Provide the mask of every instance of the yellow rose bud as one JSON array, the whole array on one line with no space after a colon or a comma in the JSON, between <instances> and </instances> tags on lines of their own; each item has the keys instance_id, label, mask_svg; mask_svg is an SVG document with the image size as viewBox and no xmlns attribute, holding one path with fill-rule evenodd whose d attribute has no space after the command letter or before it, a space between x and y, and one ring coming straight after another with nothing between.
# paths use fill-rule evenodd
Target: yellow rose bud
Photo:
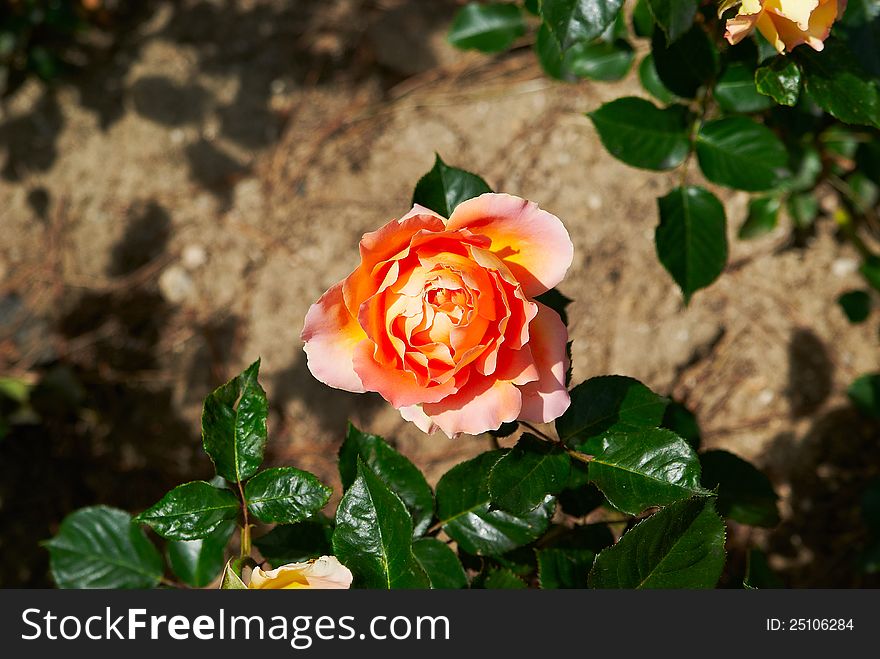
<instances>
[{"instance_id":1,"label":"yellow rose bud","mask_svg":"<svg viewBox=\"0 0 880 659\"><path fill-rule=\"evenodd\" d=\"M281 566L273 570L267 571L257 568L253 571L248 589L349 589L352 582L353 576L349 569L344 566L333 556L323 556L314 560L301 563L293 563Z\"/></svg>"},{"instance_id":2,"label":"yellow rose bud","mask_svg":"<svg viewBox=\"0 0 880 659\"><path fill-rule=\"evenodd\" d=\"M737 44L756 28L780 53L790 52L794 47L805 43L817 51L821 51L835 21L842 16L846 6L846 0L742 0L737 16L727 20L725 38L732 44ZM726 0L720 6L721 12L737 3Z\"/></svg>"}]
</instances>

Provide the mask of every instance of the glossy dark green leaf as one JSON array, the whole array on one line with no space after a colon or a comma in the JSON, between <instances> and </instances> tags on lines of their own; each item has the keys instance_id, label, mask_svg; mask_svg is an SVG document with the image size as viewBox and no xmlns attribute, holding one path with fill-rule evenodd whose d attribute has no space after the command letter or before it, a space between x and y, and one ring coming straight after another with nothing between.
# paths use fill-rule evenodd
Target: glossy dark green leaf
<instances>
[{"instance_id":1,"label":"glossy dark green leaf","mask_svg":"<svg viewBox=\"0 0 880 659\"><path fill-rule=\"evenodd\" d=\"M403 502L366 466L359 461L356 480L343 496L336 513L336 526L332 540L335 556L354 573L356 587L384 589L427 588L431 585L429 579L412 552L412 520Z\"/></svg>"},{"instance_id":2,"label":"glossy dark green leaf","mask_svg":"<svg viewBox=\"0 0 880 659\"><path fill-rule=\"evenodd\" d=\"M583 517L605 503L605 497L595 485L589 482L588 465L578 460L572 460L568 480L565 487L558 495L558 501L563 511L568 514L577 517Z\"/></svg>"},{"instance_id":3,"label":"glossy dark green leaf","mask_svg":"<svg viewBox=\"0 0 880 659\"><path fill-rule=\"evenodd\" d=\"M623 432L655 427L661 423L668 400L656 394L635 379L623 376L613 375L592 378L576 386L571 392L571 404L567 411L555 422L557 433L564 442L573 448L588 453L594 449L601 450L601 445L589 444L590 440L601 436L610 431Z\"/></svg>"},{"instance_id":4,"label":"glossy dark green leaf","mask_svg":"<svg viewBox=\"0 0 880 659\"><path fill-rule=\"evenodd\" d=\"M566 51L577 43L589 42L603 33L615 20L623 4L623 0L541 0L541 12L544 22L548 27L562 51Z\"/></svg>"},{"instance_id":5,"label":"glossy dark green leaf","mask_svg":"<svg viewBox=\"0 0 880 659\"><path fill-rule=\"evenodd\" d=\"M173 572L180 580L189 585L198 588L202 588L208 585L220 575L225 563L224 556L225 548L236 526L232 520L223 524L212 534L202 539L187 541L172 541L167 544L167 556Z\"/></svg>"},{"instance_id":6,"label":"glossy dark green leaf","mask_svg":"<svg viewBox=\"0 0 880 659\"><path fill-rule=\"evenodd\" d=\"M712 498L695 498L673 504L641 522L624 534L616 545L601 552L597 558L589 577L590 586L594 588L652 589L711 589L718 583L724 564L725 526L714 510Z\"/></svg>"},{"instance_id":7,"label":"glossy dark green leaf","mask_svg":"<svg viewBox=\"0 0 880 659\"><path fill-rule=\"evenodd\" d=\"M264 559L274 566L278 566L290 563L303 562L324 555L332 554L331 538L332 534L332 527L329 520L319 516L294 524L278 525L268 533L253 540L253 544L257 547Z\"/></svg>"},{"instance_id":8,"label":"glossy dark green leaf","mask_svg":"<svg viewBox=\"0 0 880 659\"><path fill-rule=\"evenodd\" d=\"M104 506L95 506L80 509L70 514L62 521L57 535L44 543L49 552L51 573L57 587L82 589L91 588L107 589L120 588L151 588L160 582L164 569L162 557L156 548L132 521L131 516L124 511Z\"/></svg>"},{"instance_id":9,"label":"glossy dark green leaf","mask_svg":"<svg viewBox=\"0 0 880 659\"><path fill-rule=\"evenodd\" d=\"M214 391L205 399L201 421L203 446L215 465L218 475L233 483L245 480L255 473L262 462L267 436L267 424L268 405L265 393L258 381L259 359L242 373Z\"/></svg>"},{"instance_id":10,"label":"glossy dark green leaf","mask_svg":"<svg viewBox=\"0 0 880 659\"><path fill-rule=\"evenodd\" d=\"M819 209L819 203L814 193L811 191L791 195L788 199L787 204L788 212L796 228L803 229L809 228L814 222L818 215Z\"/></svg>"},{"instance_id":11,"label":"glossy dark green leaf","mask_svg":"<svg viewBox=\"0 0 880 659\"><path fill-rule=\"evenodd\" d=\"M746 219L738 231L738 238L745 240L755 239L772 231L777 227L781 202L779 198L774 196L765 196L763 197L756 197L750 200Z\"/></svg>"},{"instance_id":12,"label":"glossy dark green leaf","mask_svg":"<svg viewBox=\"0 0 880 659\"><path fill-rule=\"evenodd\" d=\"M537 550L538 574L539 584L542 589L564 589L587 588L588 584L588 575L596 555L593 551L582 549L564 549L553 548Z\"/></svg>"},{"instance_id":13,"label":"glossy dark green leaf","mask_svg":"<svg viewBox=\"0 0 880 659\"><path fill-rule=\"evenodd\" d=\"M653 57L649 52L643 59L639 66L638 72L640 81L644 89L663 104L670 104L677 101L679 98L664 86L657 73Z\"/></svg>"},{"instance_id":14,"label":"glossy dark green leaf","mask_svg":"<svg viewBox=\"0 0 880 659\"><path fill-rule=\"evenodd\" d=\"M183 541L201 539L213 533L226 522L237 518L240 508L240 501L230 490L219 489L204 481L195 481L177 487L166 494L159 502L135 517L135 522L148 525L157 533L166 539Z\"/></svg>"},{"instance_id":15,"label":"glossy dark green leaf","mask_svg":"<svg viewBox=\"0 0 880 659\"><path fill-rule=\"evenodd\" d=\"M632 17L632 24L634 33L639 37L647 38L652 35L654 28L654 19L648 4L648 0L638 0L633 10Z\"/></svg>"},{"instance_id":16,"label":"glossy dark green leaf","mask_svg":"<svg viewBox=\"0 0 880 659\"><path fill-rule=\"evenodd\" d=\"M699 450L702 440L700 428L695 415L684 405L675 401L671 401L666 408L662 422L661 427L669 429L687 442L695 451Z\"/></svg>"},{"instance_id":17,"label":"glossy dark green leaf","mask_svg":"<svg viewBox=\"0 0 880 659\"><path fill-rule=\"evenodd\" d=\"M500 509L518 515L525 515L542 503L548 494L557 494L566 485L570 471L571 459L564 450L527 433L520 438L515 447L504 455L493 467L490 472L488 483L492 503Z\"/></svg>"},{"instance_id":18,"label":"glossy dark green leaf","mask_svg":"<svg viewBox=\"0 0 880 659\"><path fill-rule=\"evenodd\" d=\"M655 233L655 245L659 260L681 288L686 304L697 290L709 286L724 271L728 253L725 216L722 204L712 193L700 187L689 186L673 189L664 197L658 199L660 221Z\"/></svg>"},{"instance_id":19,"label":"glossy dark green leaf","mask_svg":"<svg viewBox=\"0 0 880 659\"><path fill-rule=\"evenodd\" d=\"M635 58L635 52L631 45L624 39L617 39L613 41L600 41L589 43L577 43L565 52L563 59L563 67L565 71L579 78L585 78L602 81L614 81L622 79L629 71Z\"/></svg>"},{"instance_id":20,"label":"glossy dark green leaf","mask_svg":"<svg viewBox=\"0 0 880 659\"><path fill-rule=\"evenodd\" d=\"M868 374L859 377L850 385L847 391L849 398L860 411L869 416L876 418L880 418L880 374Z\"/></svg>"},{"instance_id":21,"label":"glossy dark green leaf","mask_svg":"<svg viewBox=\"0 0 880 659\"><path fill-rule=\"evenodd\" d=\"M778 524L780 520L777 503L778 497L768 478L759 470L750 463L729 452L721 450L702 452L700 459L702 470L701 482L709 490L717 490L716 508L721 515L747 525L766 527L772 527Z\"/></svg>"},{"instance_id":22,"label":"glossy dark green leaf","mask_svg":"<svg viewBox=\"0 0 880 659\"><path fill-rule=\"evenodd\" d=\"M453 550L445 543L435 538L421 538L414 542L412 548L414 554L421 566L428 575L432 589L459 589L468 587L468 580L460 561Z\"/></svg>"},{"instance_id":23,"label":"glossy dark green leaf","mask_svg":"<svg viewBox=\"0 0 880 659\"><path fill-rule=\"evenodd\" d=\"M780 105L795 106L799 98L801 82L801 72L797 62L785 56L779 56L768 64L757 69L754 75L755 86L759 93L771 98Z\"/></svg>"},{"instance_id":24,"label":"glossy dark green leaf","mask_svg":"<svg viewBox=\"0 0 880 659\"><path fill-rule=\"evenodd\" d=\"M692 27L698 4L697 0L646 0L651 12L657 24L666 35L669 43L674 42Z\"/></svg>"},{"instance_id":25,"label":"glossy dark green leaf","mask_svg":"<svg viewBox=\"0 0 880 659\"><path fill-rule=\"evenodd\" d=\"M547 25L542 23L537 34L534 49L539 62L545 74L557 80L572 81L576 80L575 76L566 70L564 66L563 53L556 39Z\"/></svg>"},{"instance_id":26,"label":"glossy dark green leaf","mask_svg":"<svg viewBox=\"0 0 880 659\"><path fill-rule=\"evenodd\" d=\"M667 88L677 95L686 98L691 98L695 96L699 88L711 81L718 72L718 52L706 33L700 26L695 26L671 44L667 44L666 36L661 29L656 28L652 40L652 53L659 78Z\"/></svg>"},{"instance_id":27,"label":"glossy dark green leaf","mask_svg":"<svg viewBox=\"0 0 880 659\"><path fill-rule=\"evenodd\" d=\"M492 191L483 179L474 174L445 164L437 154L433 168L419 180L415 188L413 199L413 204L418 204L430 209L445 217L449 217L456 206L462 202Z\"/></svg>"},{"instance_id":28,"label":"glossy dark green leaf","mask_svg":"<svg viewBox=\"0 0 880 659\"><path fill-rule=\"evenodd\" d=\"M871 308L871 298L869 292L864 290L852 290L841 294L837 299L838 304L850 322L855 324L864 322L870 314Z\"/></svg>"},{"instance_id":29,"label":"glossy dark green leaf","mask_svg":"<svg viewBox=\"0 0 880 659\"><path fill-rule=\"evenodd\" d=\"M615 157L632 166L655 170L672 169L681 164L689 153L689 114L685 106L675 105L661 110L647 100L634 97L623 97L605 104L588 114L594 125L605 148Z\"/></svg>"},{"instance_id":30,"label":"glossy dark green leaf","mask_svg":"<svg viewBox=\"0 0 880 659\"><path fill-rule=\"evenodd\" d=\"M745 117L734 116L703 123L697 136L696 149L701 169L708 180L732 188L751 191L771 190L787 172L788 154L783 143L770 129Z\"/></svg>"},{"instance_id":31,"label":"glossy dark green leaf","mask_svg":"<svg viewBox=\"0 0 880 659\"><path fill-rule=\"evenodd\" d=\"M653 506L663 506L696 495L709 494L700 486L700 462L698 456L684 440L670 430L656 428L627 433L610 433L604 439L605 449L595 456L589 467L590 478L605 495L613 506L626 513L637 514Z\"/></svg>"},{"instance_id":32,"label":"glossy dark green leaf","mask_svg":"<svg viewBox=\"0 0 880 659\"><path fill-rule=\"evenodd\" d=\"M528 587L523 580L518 577L515 573L506 568L491 568L483 581L483 588L488 589L524 589Z\"/></svg>"},{"instance_id":33,"label":"glossy dark green leaf","mask_svg":"<svg viewBox=\"0 0 880 659\"><path fill-rule=\"evenodd\" d=\"M770 566L766 556L763 552L757 549L750 549L747 555L746 562L746 570L743 582L744 589L775 589L784 588L784 584L779 576L774 572Z\"/></svg>"},{"instance_id":34,"label":"glossy dark green leaf","mask_svg":"<svg viewBox=\"0 0 880 659\"><path fill-rule=\"evenodd\" d=\"M508 49L515 39L524 33L525 25L520 8L514 4L502 3L483 3L471 2L460 9L455 15L447 37L449 42L454 46L461 49L473 49L487 53L499 52Z\"/></svg>"},{"instance_id":35,"label":"glossy dark green leaf","mask_svg":"<svg viewBox=\"0 0 880 659\"><path fill-rule=\"evenodd\" d=\"M754 69L743 63L737 62L729 65L716 84L714 91L714 96L719 105L725 112L748 113L760 112L773 106L773 101L765 95L760 93L756 86Z\"/></svg>"},{"instance_id":36,"label":"glossy dark green leaf","mask_svg":"<svg viewBox=\"0 0 880 659\"><path fill-rule=\"evenodd\" d=\"M432 491L420 470L379 436L365 433L349 424L346 439L339 451L339 468L343 489L347 489L356 479L358 457L403 501L413 518L415 538L422 535L429 526L433 516L434 502Z\"/></svg>"},{"instance_id":37,"label":"glossy dark green leaf","mask_svg":"<svg viewBox=\"0 0 880 659\"><path fill-rule=\"evenodd\" d=\"M332 492L331 488L325 485L312 474L292 467L279 467L264 470L251 478L245 488L245 497L250 511L257 519L269 523L291 524L303 520L321 509L327 502Z\"/></svg>"},{"instance_id":38,"label":"glossy dark green leaf","mask_svg":"<svg viewBox=\"0 0 880 659\"><path fill-rule=\"evenodd\" d=\"M446 533L457 542L461 550L477 555L499 555L535 540L546 530L555 506L555 500L549 496L533 510L522 516L515 515L492 507L488 484L490 470L506 452L497 450L483 453L472 459L455 466L439 480L436 491L438 515Z\"/></svg>"},{"instance_id":39,"label":"glossy dark green leaf","mask_svg":"<svg viewBox=\"0 0 880 659\"><path fill-rule=\"evenodd\" d=\"M831 38L826 41L822 52L817 52L810 48L799 48L794 53L801 65L807 91L819 106L844 123L880 126L880 84L876 78L865 72L844 43L837 39Z\"/></svg>"}]
</instances>

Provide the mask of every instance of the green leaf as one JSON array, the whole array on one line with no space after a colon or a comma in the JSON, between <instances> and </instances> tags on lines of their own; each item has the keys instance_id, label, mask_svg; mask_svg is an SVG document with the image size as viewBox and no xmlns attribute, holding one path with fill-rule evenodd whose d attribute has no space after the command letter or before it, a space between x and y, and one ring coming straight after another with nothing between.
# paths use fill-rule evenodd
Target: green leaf
<instances>
[{"instance_id":1,"label":"green leaf","mask_svg":"<svg viewBox=\"0 0 880 659\"><path fill-rule=\"evenodd\" d=\"M601 436L608 432L624 432L655 427L661 423L668 400L656 394L635 379L623 376L613 375L592 378L576 386L571 392L571 404L567 411L555 421L555 426L560 439L573 448L588 453L594 449L601 450L601 445L591 444L590 440Z\"/></svg>"},{"instance_id":2,"label":"green leaf","mask_svg":"<svg viewBox=\"0 0 880 659\"><path fill-rule=\"evenodd\" d=\"M212 534L227 521L236 519L240 508L239 500L231 491L217 488L204 481L196 481L178 486L169 492L157 503L135 517L134 522L148 525L161 536L170 540L186 541L200 539Z\"/></svg>"},{"instance_id":3,"label":"green leaf","mask_svg":"<svg viewBox=\"0 0 880 659\"><path fill-rule=\"evenodd\" d=\"M416 558L429 577L432 589L461 589L468 587L468 580L460 561L453 550L446 544L435 538L421 538L413 543L412 549Z\"/></svg>"},{"instance_id":4,"label":"green leaf","mask_svg":"<svg viewBox=\"0 0 880 659\"><path fill-rule=\"evenodd\" d=\"M540 16L540 0L524 0L523 5L526 10L531 14L535 16Z\"/></svg>"},{"instance_id":5,"label":"green leaf","mask_svg":"<svg viewBox=\"0 0 880 659\"><path fill-rule=\"evenodd\" d=\"M871 308L871 297L867 290L852 290L842 294L836 299L839 305L850 322L856 324L864 322L870 314Z\"/></svg>"},{"instance_id":6,"label":"green leaf","mask_svg":"<svg viewBox=\"0 0 880 659\"><path fill-rule=\"evenodd\" d=\"M278 467L264 470L249 480L245 488L245 497L249 510L260 520L269 523L291 524L303 520L321 509L327 502L332 492L331 488L325 485L312 474L292 467Z\"/></svg>"},{"instance_id":7,"label":"green leaf","mask_svg":"<svg viewBox=\"0 0 880 659\"><path fill-rule=\"evenodd\" d=\"M867 282L875 289L880 291L880 257L873 256L866 258L860 268L860 272Z\"/></svg>"},{"instance_id":8,"label":"green leaf","mask_svg":"<svg viewBox=\"0 0 880 659\"><path fill-rule=\"evenodd\" d=\"M588 115L595 127L603 144L611 155L634 167L656 170L672 169L681 164L687 156L690 148L688 133L689 112L684 106L676 105L661 110L647 100L634 97L623 97L605 104Z\"/></svg>"},{"instance_id":9,"label":"green leaf","mask_svg":"<svg viewBox=\"0 0 880 659\"><path fill-rule=\"evenodd\" d=\"M649 52L643 59L639 66L638 72L640 82L645 90L662 103L667 104L671 104L677 101L679 98L664 86L657 73L653 57Z\"/></svg>"},{"instance_id":10,"label":"green leaf","mask_svg":"<svg viewBox=\"0 0 880 659\"><path fill-rule=\"evenodd\" d=\"M259 549L261 555L271 564L277 566L290 563L303 562L324 555L332 554L331 538L332 534L332 528L330 521L320 516L315 517L295 524L278 525L268 533L253 540L253 544Z\"/></svg>"},{"instance_id":11,"label":"green leaf","mask_svg":"<svg viewBox=\"0 0 880 659\"><path fill-rule=\"evenodd\" d=\"M745 117L734 116L708 122L702 125L697 137L696 148L700 166L707 179L720 185L748 191L760 191L772 189L787 172L788 155L784 145L770 129Z\"/></svg>"},{"instance_id":12,"label":"green leaf","mask_svg":"<svg viewBox=\"0 0 880 659\"><path fill-rule=\"evenodd\" d=\"M820 53L808 48L800 48L794 52L802 66L806 89L819 106L844 123L880 126L880 86L876 78L865 72L844 43L833 38L826 41L824 50Z\"/></svg>"},{"instance_id":13,"label":"green leaf","mask_svg":"<svg viewBox=\"0 0 880 659\"><path fill-rule=\"evenodd\" d=\"M260 363L259 359L242 373L210 394L205 400L202 415L202 435L204 448L214 463L218 474L232 483L242 482L254 474L261 464L267 438L266 422L268 411L267 398L257 379Z\"/></svg>"},{"instance_id":14,"label":"green leaf","mask_svg":"<svg viewBox=\"0 0 880 659\"><path fill-rule=\"evenodd\" d=\"M752 198L749 203L747 218L738 231L738 238L745 240L750 240L766 234L774 230L778 223L778 219L781 203L779 198L775 196L766 196Z\"/></svg>"},{"instance_id":15,"label":"green leaf","mask_svg":"<svg viewBox=\"0 0 880 659\"><path fill-rule=\"evenodd\" d=\"M699 455L702 471L702 484L708 489L713 490L717 488L717 511L723 516L751 526L772 527L777 525L780 520L777 504L778 497L767 477L750 463L726 451L720 450L712 450Z\"/></svg>"},{"instance_id":16,"label":"green leaf","mask_svg":"<svg viewBox=\"0 0 880 659\"><path fill-rule=\"evenodd\" d=\"M472 459L455 466L440 479L436 488L438 515L446 533L457 542L462 550L475 555L499 555L535 540L547 529L556 501L549 496L533 510L522 516L515 515L498 509L492 509L488 483L490 469L504 456L504 451L497 450L483 453Z\"/></svg>"},{"instance_id":17,"label":"green leaf","mask_svg":"<svg viewBox=\"0 0 880 659\"><path fill-rule=\"evenodd\" d=\"M801 71L796 62L788 57L779 56L768 64L757 69L754 76L755 84L758 92L771 98L780 105L795 106L800 95Z\"/></svg>"},{"instance_id":18,"label":"green leaf","mask_svg":"<svg viewBox=\"0 0 880 659\"><path fill-rule=\"evenodd\" d=\"M570 472L571 458L564 450L527 433L520 438L515 447L504 455L492 468L489 475L488 485L492 503L503 510L518 515L525 515L542 503L548 494L555 495L565 487Z\"/></svg>"},{"instance_id":19,"label":"green leaf","mask_svg":"<svg viewBox=\"0 0 880 659\"><path fill-rule=\"evenodd\" d=\"M456 206L462 202L492 191L483 179L472 173L446 165L437 154L433 168L419 180L415 188L413 199L413 204L418 204L430 209L445 217L449 217Z\"/></svg>"},{"instance_id":20,"label":"green leaf","mask_svg":"<svg viewBox=\"0 0 880 659\"><path fill-rule=\"evenodd\" d=\"M655 233L655 246L660 261L681 289L687 304L694 292L713 283L725 268L728 251L724 209L720 201L710 192L701 187L689 186L673 189L664 197L658 199L660 221Z\"/></svg>"},{"instance_id":21,"label":"green leaf","mask_svg":"<svg viewBox=\"0 0 880 659\"><path fill-rule=\"evenodd\" d=\"M869 416L875 418L880 418L880 374L867 374L856 379L850 386L847 391L849 397L852 402L860 411Z\"/></svg>"},{"instance_id":22,"label":"green leaf","mask_svg":"<svg viewBox=\"0 0 880 659\"><path fill-rule=\"evenodd\" d=\"M575 459L571 464L571 468L566 486L558 495L559 504L565 513L577 517L583 517L605 503L605 497L595 485L589 482L588 465Z\"/></svg>"},{"instance_id":23,"label":"green leaf","mask_svg":"<svg viewBox=\"0 0 880 659\"><path fill-rule=\"evenodd\" d=\"M538 576L541 589L571 589L588 587L588 575L594 561L596 554L590 550L566 549L551 548L536 551L538 566Z\"/></svg>"},{"instance_id":24,"label":"green leaf","mask_svg":"<svg viewBox=\"0 0 880 659\"><path fill-rule=\"evenodd\" d=\"M358 586L366 588L397 589L410 588L429 588L430 580L412 552L412 520L403 502L365 465L359 460L356 479L341 500L336 513L336 526L332 540L335 556L354 573Z\"/></svg>"},{"instance_id":25,"label":"green leaf","mask_svg":"<svg viewBox=\"0 0 880 659\"><path fill-rule=\"evenodd\" d=\"M229 589L242 589L247 590L247 587L242 580L240 576L242 558L230 558L225 565L221 579L220 589L226 590Z\"/></svg>"},{"instance_id":26,"label":"green leaf","mask_svg":"<svg viewBox=\"0 0 880 659\"><path fill-rule=\"evenodd\" d=\"M747 555L746 562L746 570L743 582L744 589L775 589L784 588L784 584L778 575L774 573L769 564L766 555L761 551L757 549L750 549Z\"/></svg>"},{"instance_id":27,"label":"green leaf","mask_svg":"<svg viewBox=\"0 0 880 659\"><path fill-rule=\"evenodd\" d=\"M800 229L807 229L814 223L819 211L819 203L815 195L812 191L803 193L794 194L789 197L787 205L788 211L796 227Z\"/></svg>"},{"instance_id":28,"label":"green leaf","mask_svg":"<svg viewBox=\"0 0 880 659\"><path fill-rule=\"evenodd\" d=\"M617 39L609 42L603 41L588 43L579 43L572 46L565 54L563 58L563 67L566 72L579 78L585 78L602 81L614 81L622 79L629 71L635 57L634 48L624 39Z\"/></svg>"},{"instance_id":29,"label":"green leaf","mask_svg":"<svg viewBox=\"0 0 880 659\"><path fill-rule=\"evenodd\" d=\"M568 325L568 317L566 309L573 301L561 293L555 288L553 288L535 297L534 300L541 303L557 312L564 324Z\"/></svg>"},{"instance_id":30,"label":"green leaf","mask_svg":"<svg viewBox=\"0 0 880 659\"><path fill-rule=\"evenodd\" d=\"M434 509L433 494L421 471L404 456L391 447L384 439L376 435L364 433L349 423L346 439L339 450L339 468L343 489L347 489L356 479L358 458L368 467L403 501L413 518L414 530L414 537L421 536L430 525Z\"/></svg>"},{"instance_id":31,"label":"green leaf","mask_svg":"<svg viewBox=\"0 0 880 659\"><path fill-rule=\"evenodd\" d=\"M454 46L461 49L473 49L486 53L500 52L508 49L515 39L524 33L525 25L520 8L514 4L500 3L483 4L472 2L463 7L455 14L447 39Z\"/></svg>"},{"instance_id":32,"label":"green leaf","mask_svg":"<svg viewBox=\"0 0 880 659\"><path fill-rule=\"evenodd\" d=\"M721 108L726 112L753 113L769 109L773 104L772 100L759 92L756 86L754 69L743 63L737 62L729 65L716 84L714 92L714 96Z\"/></svg>"},{"instance_id":33,"label":"green leaf","mask_svg":"<svg viewBox=\"0 0 880 659\"><path fill-rule=\"evenodd\" d=\"M858 144L855 154L856 163L858 170L876 184L880 184L880 141L875 139Z\"/></svg>"},{"instance_id":34,"label":"green leaf","mask_svg":"<svg viewBox=\"0 0 880 659\"><path fill-rule=\"evenodd\" d=\"M638 0L633 10L632 17L633 32L639 37L650 37L654 29L654 19L647 0Z\"/></svg>"},{"instance_id":35,"label":"green leaf","mask_svg":"<svg viewBox=\"0 0 880 659\"><path fill-rule=\"evenodd\" d=\"M627 433L613 433L606 435L603 441L605 449L595 456L589 467L590 478L606 496L611 504L622 511L631 514L638 514L650 507L667 505L676 501L697 495L709 495L700 485L700 464L698 456L686 442L669 430L656 428Z\"/></svg>"},{"instance_id":36,"label":"green leaf","mask_svg":"<svg viewBox=\"0 0 880 659\"><path fill-rule=\"evenodd\" d=\"M706 33L700 26L695 26L671 44L667 44L665 35L661 29L655 29L652 39L652 53L659 78L668 89L679 96L686 98L693 98L700 87L710 82L718 71L718 52Z\"/></svg>"},{"instance_id":37,"label":"green leaf","mask_svg":"<svg viewBox=\"0 0 880 659\"><path fill-rule=\"evenodd\" d=\"M546 537L547 541L542 540L542 546L561 549L586 549L596 553L614 544L615 540L608 525L603 523L594 523L596 524L577 525L569 529L557 525L551 528Z\"/></svg>"},{"instance_id":38,"label":"green leaf","mask_svg":"<svg viewBox=\"0 0 880 659\"><path fill-rule=\"evenodd\" d=\"M229 521L222 525L212 534L202 539L187 541L177 541L169 542L167 546L167 552L169 563L175 575L188 585L198 588L202 588L208 585L217 578L224 566L224 554L226 546L236 526L235 522Z\"/></svg>"},{"instance_id":39,"label":"green leaf","mask_svg":"<svg viewBox=\"0 0 880 659\"><path fill-rule=\"evenodd\" d=\"M540 64L545 74L554 79L558 80L571 81L576 77L565 69L564 62L563 53L556 39L548 26L542 23L538 31L534 48Z\"/></svg>"},{"instance_id":40,"label":"green leaf","mask_svg":"<svg viewBox=\"0 0 880 659\"><path fill-rule=\"evenodd\" d=\"M488 589L526 589L527 585L513 572L506 568L491 568L483 581L483 588Z\"/></svg>"},{"instance_id":41,"label":"green leaf","mask_svg":"<svg viewBox=\"0 0 880 659\"><path fill-rule=\"evenodd\" d=\"M702 440L700 428L695 415L689 409L679 402L671 401L666 408L662 422L661 427L666 428L672 431L687 442L695 451L699 450Z\"/></svg>"},{"instance_id":42,"label":"green leaf","mask_svg":"<svg viewBox=\"0 0 880 659\"><path fill-rule=\"evenodd\" d=\"M666 35L668 43L672 43L689 30L693 25L697 7L697 0L647 0L647 3L656 22Z\"/></svg>"},{"instance_id":43,"label":"green leaf","mask_svg":"<svg viewBox=\"0 0 880 659\"><path fill-rule=\"evenodd\" d=\"M623 0L541 0L541 12L543 20L550 30L561 50L566 51L577 43L590 41L599 36L614 22L623 4Z\"/></svg>"},{"instance_id":44,"label":"green leaf","mask_svg":"<svg viewBox=\"0 0 880 659\"><path fill-rule=\"evenodd\" d=\"M57 587L82 589L91 588L107 589L118 588L150 588L159 583L164 569L162 557L156 548L132 521L129 513L103 505L78 509L62 521L57 535L44 543L49 552L51 573Z\"/></svg>"},{"instance_id":45,"label":"green leaf","mask_svg":"<svg viewBox=\"0 0 880 659\"><path fill-rule=\"evenodd\" d=\"M695 498L674 504L639 523L623 536L616 545L601 552L597 558L589 577L590 586L594 588L654 589L708 589L714 587L720 577L724 564L725 526L715 512L712 499Z\"/></svg>"}]
</instances>

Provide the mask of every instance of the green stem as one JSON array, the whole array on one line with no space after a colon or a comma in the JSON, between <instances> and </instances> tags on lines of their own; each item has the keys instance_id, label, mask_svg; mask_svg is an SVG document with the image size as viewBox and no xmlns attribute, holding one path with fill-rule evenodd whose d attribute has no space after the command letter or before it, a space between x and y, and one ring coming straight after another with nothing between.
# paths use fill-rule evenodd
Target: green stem
<instances>
[{"instance_id":1,"label":"green stem","mask_svg":"<svg viewBox=\"0 0 880 659\"><path fill-rule=\"evenodd\" d=\"M594 456L583 453L570 448L557 438L551 437L528 422L518 420L518 423L539 438L552 444L565 451L572 458L582 462L588 464L594 460Z\"/></svg>"},{"instance_id":2,"label":"green stem","mask_svg":"<svg viewBox=\"0 0 880 659\"><path fill-rule=\"evenodd\" d=\"M249 558L251 554L251 526L249 523L249 517L247 504L241 482L239 480L238 487L241 501L243 518L243 524L241 528L240 543L240 558Z\"/></svg>"}]
</instances>

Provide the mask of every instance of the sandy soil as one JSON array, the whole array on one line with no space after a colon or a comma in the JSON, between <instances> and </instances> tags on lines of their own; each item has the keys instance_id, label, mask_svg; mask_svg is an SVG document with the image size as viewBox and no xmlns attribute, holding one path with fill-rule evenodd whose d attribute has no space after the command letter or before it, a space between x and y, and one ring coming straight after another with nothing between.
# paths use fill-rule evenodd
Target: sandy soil
<instances>
[{"instance_id":1,"label":"sandy soil","mask_svg":"<svg viewBox=\"0 0 880 659\"><path fill-rule=\"evenodd\" d=\"M86 448L43 436L40 450L52 458L37 469L2 468L4 483L83 472L72 494L61 486L39 514L50 517L48 531L71 506L102 501L135 507L154 501L158 487L208 473L209 465L198 453L198 416L203 395L258 356L272 407L272 462L297 464L336 484L334 459L347 419L390 438L434 480L453 464L487 446L485 438L425 437L376 396L331 391L310 377L298 337L307 308L324 290L354 269L359 236L408 210L413 186L439 152L447 162L480 173L493 188L533 199L563 219L576 245L575 261L560 290L569 297L575 382L605 372L630 375L690 406L702 425L706 446L726 448L763 466L783 494L784 521L779 530L754 534L792 585L856 585L847 574L862 533L853 506L866 479L880 472L877 428L866 428L846 404L845 389L856 375L879 367L877 319L851 327L833 301L841 292L860 285L856 253L836 240L827 221L804 249L793 247L785 228L750 244L734 239L748 197L723 191L732 246L728 272L687 307L654 254L655 199L678 181L672 176L634 170L614 160L602 147L584 113L606 100L642 92L633 78L617 84L558 85L543 77L527 47L497 58L455 52L442 39L455 2L338 1L240 2L158 2L88 71L52 88L30 83L6 101L0 121L0 369L28 375L62 367L74 374L95 417ZM40 583L39 561L8 577L22 583ZM3 516L18 491L6 484L0 504ZM132 476L124 485L112 477L121 468Z\"/></svg>"}]
</instances>

